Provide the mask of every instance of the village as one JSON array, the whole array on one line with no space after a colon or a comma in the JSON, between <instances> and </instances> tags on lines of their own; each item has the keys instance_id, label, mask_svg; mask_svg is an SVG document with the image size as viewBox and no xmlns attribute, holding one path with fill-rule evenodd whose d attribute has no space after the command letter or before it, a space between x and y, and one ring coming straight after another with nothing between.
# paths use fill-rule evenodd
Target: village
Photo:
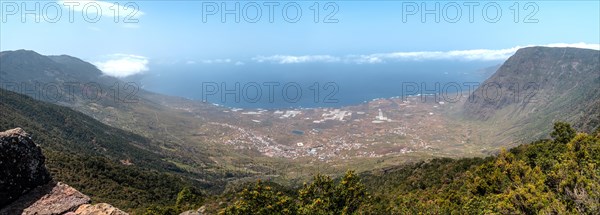
<instances>
[{"instance_id":1,"label":"village","mask_svg":"<svg viewBox=\"0 0 600 215\"><path fill-rule=\"evenodd\" d=\"M404 99L398 98L377 99L357 105L338 108L306 108L273 110L257 109L223 108L218 116L210 117L212 122L203 126L203 133L207 133L205 140L217 144L228 145L242 153L291 159L310 158L326 162L334 160L342 160L354 158L374 158L407 154L418 152L425 152L433 155L447 153L439 150L447 145L455 146L469 142L466 127L459 125L447 120L443 115L450 105L443 102L423 102L417 97L408 97ZM223 118L221 114L229 116Z\"/></svg>"}]
</instances>

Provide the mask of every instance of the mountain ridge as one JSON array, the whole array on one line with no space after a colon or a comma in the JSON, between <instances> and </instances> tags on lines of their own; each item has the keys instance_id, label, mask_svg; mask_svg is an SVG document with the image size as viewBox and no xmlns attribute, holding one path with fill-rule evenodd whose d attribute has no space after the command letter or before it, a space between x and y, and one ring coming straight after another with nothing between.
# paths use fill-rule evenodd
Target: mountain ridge
<instances>
[{"instance_id":1,"label":"mountain ridge","mask_svg":"<svg viewBox=\"0 0 600 215\"><path fill-rule=\"evenodd\" d=\"M598 115L594 110L600 110L600 51L588 49L569 48L529 47L519 50L512 56L489 78L484 82L470 95L468 100L464 102L464 117L487 121L506 121L524 125L529 124L528 120L544 121L533 124L550 124L551 121L562 120L574 123L577 128L588 132L592 131L599 126Z\"/></svg>"}]
</instances>

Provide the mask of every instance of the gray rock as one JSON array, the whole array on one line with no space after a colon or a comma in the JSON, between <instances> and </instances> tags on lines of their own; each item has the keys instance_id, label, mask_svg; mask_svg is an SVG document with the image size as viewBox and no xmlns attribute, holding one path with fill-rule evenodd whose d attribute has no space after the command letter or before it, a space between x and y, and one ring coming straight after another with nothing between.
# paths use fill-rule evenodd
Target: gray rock
<instances>
[{"instance_id":1,"label":"gray rock","mask_svg":"<svg viewBox=\"0 0 600 215\"><path fill-rule=\"evenodd\" d=\"M205 206L200 207L198 210L191 210L180 213L180 215L201 215L205 214L205 210L206 210Z\"/></svg>"},{"instance_id":2,"label":"gray rock","mask_svg":"<svg viewBox=\"0 0 600 215\"><path fill-rule=\"evenodd\" d=\"M17 200L6 207L0 210L0 214L9 214L40 215L56 215L74 211L82 205L90 202L90 198L71 187L65 184L59 182L59 183L52 182L42 186L38 187L17 199Z\"/></svg>"},{"instance_id":3,"label":"gray rock","mask_svg":"<svg viewBox=\"0 0 600 215\"><path fill-rule=\"evenodd\" d=\"M40 148L31 139L30 135L20 128L0 132L0 208L15 200L28 191L34 188L48 183L51 178L44 165L45 159Z\"/></svg>"},{"instance_id":4,"label":"gray rock","mask_svg":"<svg viewBox=\"0 0 600 215\"><path fill-rule=\"evenodd\" d=\"M54 182L45 167L45 159L40 148L31 139L30 135L20 128L16 128L4 132L0 132L0 215L12 215L16 214L33 215L57 215L61 214L78 215L126 215L128 214L108 204L102 203L94 205L89 205L91 199L68 185L58 182Z\"/></svg>"}]
</instances>

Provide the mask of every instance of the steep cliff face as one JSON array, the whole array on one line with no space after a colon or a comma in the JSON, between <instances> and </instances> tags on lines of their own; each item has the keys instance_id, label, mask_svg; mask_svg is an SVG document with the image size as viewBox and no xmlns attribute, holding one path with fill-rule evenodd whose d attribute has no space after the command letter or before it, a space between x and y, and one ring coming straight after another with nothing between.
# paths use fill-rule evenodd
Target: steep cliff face
<instances>
[{"instance_id":1,"label":"steep cliff face","mask_svg":"<svg viewBox=\"0 0 600 215\"><path fill-rule=\"evenodd\" d=\"M600 106L600 52L596 50L572 48L528 47L519 50L511 57L488 79L476 90L470 95L470 99L464 103L465 114L473 118L484 120L504 121L509 122L519 121L524 123L535 122L535 124L547 125L556 120L561 120L573 123L578 129L589 132L600 126L598 119Z\"/></svg>"},{"instance_id":2,"label":"steep cliff face","mask_svg":"<svg viewBox=\"0 0 600 215\"><path fill-rule=\"evenodd\" d=\"M68 185L58 182L53 181L45 166L45 159L39 146L34 143L30 135L20 128L0 132L0 215L9 214L95 214L119 215L126 213L107 204L90 205L90 198Z\"/></svg>"}]
</instances>

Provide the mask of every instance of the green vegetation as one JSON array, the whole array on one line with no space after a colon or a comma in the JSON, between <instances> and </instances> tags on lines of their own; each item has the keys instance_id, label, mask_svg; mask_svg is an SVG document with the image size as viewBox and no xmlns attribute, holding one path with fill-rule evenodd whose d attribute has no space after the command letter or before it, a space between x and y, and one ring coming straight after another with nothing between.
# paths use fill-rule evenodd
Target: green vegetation
<instances>
[{"instance_id":1,"label":"green vegetation","mask_svg":"<svg viewBox=\"0 0 600 215\"><path fill-rule=\"evenodd\" d=\"M226 214L295 214L296 206L288 195L284 195L281 191L275 191L271 186L263 184L260 180L255 185L245 189L238 194L237 202L236 201L222 212Z\"/></svg>"},{"instance_id":2,"label":"green vegetation","mask_svg":"<svg viewBox=\"0 0 600 215\"><path fill-rule=\"evenodd\" d=\"M485 159L463 159L454 161L448 160L444 161L436 160L424 165L411 165L394 172L366 180L367 187L377 187L373 190L390 190L386 192L377 192L376 196L387 201L379 208L384 208L385 212L398 213L435 212L444 214L451 213L496 213L509 214L566 213L597 214L600 210L600 187L600 170L599 161L600 139L584 133L574 135L573 129L567 123L557 122L553 134L554 140L543 140L517 147L509 151L503 151L497 156ZM391 186L381 183L394 179L404 179ZM429 174L406 174L406 172L418 173L425 172Z\"/></svg>"},{"instance_id":3,"label":"green vegetation","mask_svg":"<svg viewBox=\"0 0 600 215\"><path fill-rule=\"evenodd\" d=\"M274 190L272 186L266 185L260 181L238 193L237 197L231 205L223 209L220 213L225 214L325 214L352 214L358 211L366 199L366 190L359 178L353 171L348 171L336 185L332 179L328 176L320 174L315 175L310 185L305 183L295 196L279 191Z\"/></svg>"},{"instance_id":4,"label":"green vegetation","mask_svg":"<svg viewBox=\"0 0 600 215\"><path fill-rule=\"evenodd\" d=\"M142 213L146 208L154 206L159 207L175 204L178 199L180 193L193 186L188 179L172 174L131 166L126 166L108 159L98 156L88 157L63 153L51 150L44 150L47 160L47 166L55 180L64 182L74 187L83 193L90 196L94 202L105 202L127 211L135 213ZM194 193L198 194L201 192L194 189ZM195 201L199 198L186 198ZM186 210L191 207L185 207Z\"/></svg>"},{"instance_id":5,"label":"green vegetation","mask_svg":"<svg viewBox=\"0 0 600 215\"><path fill-rule=\"evenodd\" d=\"M450 159L435 159L428 162L420 162L378 172L363 173L360 177L350 171L336 183L327 176L319 174L315 176L312 182L303 186L293 194L276 191L260 182L250 186L238 193L236 198L232 198L227 206L221 209L220 214L416 214L423 213L446 214L486 214L490 213L507 214L598 214L600 210L600 139L597 134L576 133L568 123L556 122L552 134L553 140L542 140L519 146L509 151L503 150L496 156L486 158Z\"/></svg>"},{"instance_id":6,"label":"green vegetation","mask_svg":"<svg viewBox=\"0 0 600 215\"><path fill-rule=\"evenodd\" d=\"M35 99L12 92L0 89L1 102L0 107L0 129L9 129L17 127L21 127L31 134L37 143L45 149L57 150L69 154L82 154L109 157L114 160L131 160L137 165L155 169L168 169L176 171L180 171L175 165L161 161L161 156L152 152L157 150L149 140L138 135L105 125L83 114L68 108L34 100Z\"/></svg>"},{"instance_id":7,"label":"green vegetation","mask_svg":"<svg viewBox=\"0 0 600 215\"><path fill-rule=\"evenodd\" d=\"M554 129L551 133L550 136L555 139L554 140L555 142L560 143L566 144L567 143L576 136L576 130L571 127L568 123L562 122L558 122L554 124Z\"/></svg>"},{"instance_id":8,"label":"green vegetation","mask_svg":"<svg viewBox=\"0 0 600 215\"><path fill-rule=\"evenodd\" d=\"M149 215L176 215L188 210L193 210L201 207L204 200L203 195L200 191L192 187L184 187L177 195L176 204L169 206L160 206L154 205L147 208L144 214Z\"/></svg>"}]
</instances>

